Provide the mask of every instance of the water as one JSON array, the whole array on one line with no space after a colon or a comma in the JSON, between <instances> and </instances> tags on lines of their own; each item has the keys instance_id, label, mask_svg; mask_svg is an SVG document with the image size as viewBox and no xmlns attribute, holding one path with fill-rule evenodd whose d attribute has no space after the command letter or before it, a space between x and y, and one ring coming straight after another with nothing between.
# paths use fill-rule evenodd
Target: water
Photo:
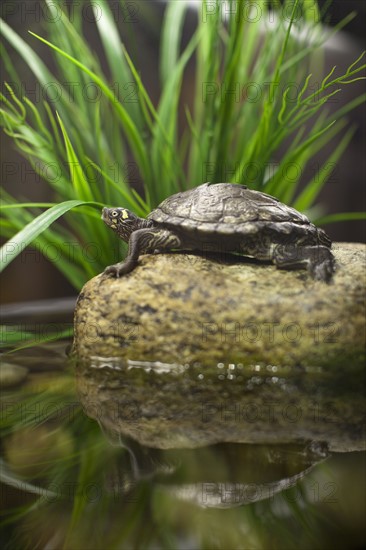
<instances>
[{"instance_id":1,"label":"water","mask_svg":"<svg viewBox=\"0 0 366 550\"><path fill-rule=\"evenodd\" d=\"M71 341L64 340L5 355L2 362L28 368L28 374L19 384L2 389L1 475L3 507L5 511L2 541L7 548L111 548L224 549L360 548L365 539L365 462L363 422L364 402L361 372L334 376L315 368L294 372L272 365L220 364L216 365L120 362L108 358L92 357L88 364L76 364L67 357Z\"/></svg>"}]
</instances>

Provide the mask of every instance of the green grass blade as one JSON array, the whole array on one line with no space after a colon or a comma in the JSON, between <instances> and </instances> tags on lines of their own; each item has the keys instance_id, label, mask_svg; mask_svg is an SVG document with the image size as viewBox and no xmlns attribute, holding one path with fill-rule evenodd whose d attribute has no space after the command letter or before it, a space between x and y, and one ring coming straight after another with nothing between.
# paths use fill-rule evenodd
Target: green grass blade
<instances>
[{"instance_id":1,"label":"green grass blade","mask_svg":"<svg viewBox=\"0 0 366 550\"><path fill-rule=\"evenodd\" d=\"M60 331L42 336L36 335L33 333L29 333L21 331L18 332L12 331L9 336L9 330L7 330L7 326L0 326L0 333L4 338L0 338L0 349L9 347L11 345L11 349L2 353L2 357L12 354L21 350L44 344L48 342L55 341L62 339L70 339L73 335L73 330L72 326L60 332ZM19 342L25 342L21 346Z\"/></svg>"},{"instance_id":2,"label":"green grass blade","mask_svg":"<svg viewBox=\"0 0 366 550\"><path fill-rule=\"evenodd\" d=\"M174 70L179 59L179 50L185 14L188 5L184 2L170 2L167 6L164 18L160 51L160 75L162 87L167 83L171 74Z\"/></svg>"},{"instance_id":3,"label":"green grass blade","mask_svg":"<svg viewBox=\"0 0 366 550\"><path fill-rule=\"evenodd\" d=\"M123 53L131 72L137 86L138 93L137 96L139 100L140 104L140 108L146 124L151 133L153 129L153 123L151 119L151 114L156 119L158 118L156 110L151 99L150 98L148 93L142 82L142 80L127 51L125 47L123 47Z\"/></svg>"},{"instance_id":4,"label":"green grass blade","mask_svg":"<svg viewBox=\"0 0 366 550\"><path fill-rule=\"evenodd\" d=\"M313 204L321 190L333 171L335 165L339 160L349 144L355 131L352 127L345 135L331 155L327 159L324 163L321 168L304 189L293 204L294 208L303 211L309 208Z\"/></svg>"},{"instance_id":5,"label":"green grass blade","mask_svg":"<svg viewBox=\"0 0 366 550\"><path fill-rule=\"evenodd\" d=\"M303 155L309 147L325 133L330 130L335 123L334 121L324 128L322 128L318 131L313 133L306 139L292 152L288 156L288 157L284 163L282 163L282 167L286 165L297 165L302 166ZM289 185L293 185L293 182L285 180L282 175L282 170L279 169L275 175L266 183L265 191L270 194L275 194L278 199L283 200Z\"/></svg>"},{"instance_id":6,"label":"green grass blade","mask_svg":"<svg viewBox=\"0 0 366 550\"><path fill-rule=\"evenodd\" d=\"M159 181L159 186L155 190L155 206L170 194L179 190L180 186L178 182L184 182L185 176L182 166L177 154L178 109L183 73L187 63L193 54L200 38L200 33L198 30L193 36L168 79L166 83L159 103L158 116L154 132L151 155L153 169L156 181Z\"/></svg>"},{"instance_id":7,"label":"green grass blade","mask_svg":"<svg viewBox=\"0 0 366 550\"><path fill-rule=\"evenodd\" d=\"M240 62L241 46L243 42L244 18L240 17L230 17L230 31L226 47L226 51L223 72L223 85L227 89L235 92L226 94L225 100L220 102L217 114L217 121L215 125L215 151L214 156L215 166L212 181L218 182L221 178L220 174L221 170L221 159L229 157L229 151L232 138L232 131L231 126L235 125L237 101L236 91L238 83Z\"/></svg>"},{"instance_id":8,"label":"green grass blade","mask_svg":"<svg viewBox=\"0 0 366 550\"><path fill-rule=\"evenodd\" d=\"M280 79L281 67L282 67L289 42L291 30L293 25L299 0L295 0L293 4L291 16L286 32L279 57L278 58L273 74L272 84L273 90L273 94L269 94L264 103L262 117L258 127L255 140L253 140L253 145L251 154L249 157L249 163L257 156L258 157L260 152L263 148L263 144L269 142L268 138L270 130L270 124L276 108L276 96L278 95L280 86Z\"/></svg>"},{"instance_id":9,"label":"green grass blade","mask_svg":"<svg viewBox=\"0 0 366 550\"><path fill-rule=\"evenodd\" d=\"M20 330L15 327L11 325L0 325L0 348L5 348L25 340L34 340L34 333L23 331L25 330Z\"/></svg>"},{"instance_id":10,"label":"green grass blade","mask_svg":"<svg viewBox=\"0 0 366 550\"><path fill-rule=\"evenodd\" d=\"M26 97L22 103L12 95L15 105L22 104L22 110L15 117L9 114L8 109L1 109L2 119L2 123L5 132L12 137L21 153L28 158L33 168L63 199L74 198L74 197L66 195L71 188L68 182L64 166L65 156L65 150L64 146L60 147L58 138L54 138L55 134L49 132L45 124L45 120L41 118L36 106L31 103ZM9 108L8 101L4 101L5 105ZM46 113L50 112L46 108ZM59 131L57 128L57 135Z\"/></svg>"},{"instance_id":11,"label":"green grass blade","mask_svg":"<svg viewBox=\"0 0 366 550\"><path fill-rule=\"evenodd\" d=\"M64 140L69 168L71 181L74 187L76 196L86 201L90 201L94 198L91 191L91 187L89 186L84 173L66 130L64 125L60 117L57 112L58 123L59 122Z\"/></svg>"},{"instance_id":12,"label":"green grass blade","mask_svg":"<svg viewBox=\"0 0 366 550\"><path fill-rule=\"evenodd\" d=\"M124 47L124 53L128 64L137 84L142 99L141 106L146 121L153 136L151 151L152 164L151 177L157 184L153 187L146 180L144 189L147 202L154 207L169 194L177 191L180 187L178 182L185 182L185 176L177 149L176 137L178 104L182 75L187 62L193 54L199 40L199 30L193 36L177 63L164 87L160 100L158 110L156 110L126 49ZM154 120L155 124L149 119L146 107L148 108ZM170 174L175 174L174 180Z\"/></svg>"},{"instance_id":13,"label":"green grass blade","mask_svg":"<svg viewBox=\"0 0 366 550\"><path fill-rule=\"evenodd\" d=\"M29 203L9 204L2 204L1 206L1 210L13 209L26 208L50 208L55 206L55 203L45 203L41 202L37 203L31 202L33 203Z\"/></svg>"},{"instance_id":14,"label":"green grass blade","mask_svg":"<svg viewBox=\"0 0 366 550\"><path fill-rule=\"evenodd\" d=\"M150 212L148 205L144 202L137 192L133 188L131 189L132 197L127 186L120 183L118 184L101 168L89 159L89 163L102 175L105 181L111 188L115 190L116 200L115 206L117 206L119 200L123 200L126 208L133 210L135 214L139 216L144 217Z\"/></svg>"},{"instance_id":15,"label":"green grass blade","mask_svg":"<svg viewBox=\"0 0 366 550\"><path fill-rule=\"evenodd\" d=\"M114 93L101 77L87 67L82 63L53 44L47 40L34 33L29 31L31 35L35 36L39 40L44 43L74 64L87 74L99 86L101 90L111 103L115 109L121 123L123 127L127 138L143 176L147 180L149 180L150 168L148 160L147 151L136 126L127 111L123 106L116 98Z\"/></svg>"},{"instance_id":16,"label":"green grass blade","mask_svg":"<svg viewBox=\"0 0 366 550\"><path fill-rule=\"evenodd\" d=\"M29 67L40 82L45 83L54 82L54 78L41 59L29 46L3 19L0 19L2 34L27 63Z\"/></svg>"},{"instance_id":17,"label":"green grass blade","mask_svg":"<svg viewBox=\"0 0 366 550\"><path fill-rule=\"evenodd\" d=\"M77 22L78 18L78 9L74 10L73 15L73 19L74 25L71 24L65 12L65 7L57 0L43 0L47 7L45 11L49 10L49 16L53 23L48 28L49 39L57 44L63 50L73 55L77 52L77 55L86 63L90 63L90 53L87 46L80 35L77 32L74 26ZM78 112L78 116L83 119L86 128L90 123L88 116L88 104L83 97L83 90L85 90L85 82L83 73L76 67L67 63L65 59L59 57L55 59L58 74L63 81L74 83L72 91L73 102Z\"/></svg>"},{"instance_id":18,"label":"green grass blade","mask_svg":"<svg viewBox=\"0 0 366 550\"><path fill-rule=\"evenodd\" d=\"M305 19L311 23L318 23L320 20L320 14L317 0L302 0L301 3L301 10L303 11Z\"/></svg>"},{"instance_id":19,"label":"green grass blade","mask_svg":"<svg viewBox=\"0 0 366 550\"><path fill-rule=\"evenodd\" d=\"M212 14L213 2L208 5L207 0L203 0L199 14L199 24L200 39L196 54L196 82L194 102L194 119L196 131L200 138L199 144L193 138L189 151L189 168L187 181L189 186L193 186L202 181L202 169L205 163L216 162L212 155L213 147L214 130L217 112L217 100L216 93L212 93L220 83L219 78L219 70L221 62L220 47L220 31L222 27L220 4L216 3Z\"/></svg>"},{"instance_id":20,"label":"green grass blade","mask_svg":"<svg viewBox=\"0 0 366 550\"><path fill-rule=\"evenodd\" d=\"M53 206L36 218L20 231L0 249L0 272L4 270L11 261L23 251L25 247L31 243L35 239L53 223L60 217L73 208L84 205L103 207L100 203L77 200L72 200Z\"/></svg>"},{"instance_id":21,"label":"green grass blade","mask_svg":"<svg viewBox=\"0 0 366 550\"><path fill-rule=\"evenodd\" d=\"M103 0L99 0L97 4L93 2L92 7L94 14L96 23L109 66L114 81L113 85L116 89L118 96L126 86L132 83L132 79L130 71L123 54L123 49L117 27L107 1ZM140 111L137 103L130 102L129 105L129 110L131 117L139 128L143 128L143 124Z\"/></svg>"},{"instance_id":22,"label":"green grass blade","mask_svg":"<svg viewBox=\"0 0 366 550\"><path fill-rule=\"evenodd\" d=\"M59 97L65 99L70 97L67 91L56 78L47 68L43 61L41 59L29 46L4 20L0 19L0 24L2 33L7 40L25 61L40 83L47 89L50 83L56 86L59 92ZM56 105L63 117L67 118L67 111L59 100Z\"/></svg>"},{"instance_id":23,"label":"green grass blade","mask_svg":"<svg viewBox=\"0 0 366 550\"><path fill-rule=\"evenodd\" d=\"M366 93L364 93L352 100L342 107L335 112L331 113L331 118L334 119L338 120L343 117L347 114L352 110L356 108L360 105L363 105L366 101Z\"/></svg>"},{"instance_id":24,"label":"green grass blade","mask_svg":"<svg viewBox=\"0 0 366 550\"><path fill-rule=\"evenodd\" d=\"M315 220L318 225L325 225L331 223L349 221L366 220L366 212L346 212L340 213L331 214L320 217Z\"/></svg>"}]
</instances>

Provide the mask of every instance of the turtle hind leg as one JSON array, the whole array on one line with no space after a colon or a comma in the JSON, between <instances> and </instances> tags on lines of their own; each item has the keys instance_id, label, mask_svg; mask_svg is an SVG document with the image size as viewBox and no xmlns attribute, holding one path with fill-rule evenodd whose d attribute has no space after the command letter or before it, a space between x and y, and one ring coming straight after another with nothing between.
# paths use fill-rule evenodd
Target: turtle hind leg
<instances>
[{"instance_id":1,"label":"turtle hind leg","mask_svg":"<svg viewBox=\"0 0 366 550\"><path fill-rule=\"evenodd\" d=\"M279 269L307 269L311 274L314 279L323 281L329 283L335 271L335 259L329 247L321 245L313 246L279 245L277 245L272 252L272 261Z\"/></svg>"},{"instance_id":2,"label":"turtle hind leg","mask_svg":"<svg viewBox=\"0 0 366 550\"><path fill-rule=\"evenodd\" d=\"M111 274L117 277L119 277L130 272L136 267L138 260L140 254L147 253L151 253L156 250L163 251L168 251L181 246L181 241L174 233L166 229L160 228L142 228L132 233L129 240L129 245L127 257L124 261L107 267L104 271L105 274Z\"/></svg>"}]
</instances>

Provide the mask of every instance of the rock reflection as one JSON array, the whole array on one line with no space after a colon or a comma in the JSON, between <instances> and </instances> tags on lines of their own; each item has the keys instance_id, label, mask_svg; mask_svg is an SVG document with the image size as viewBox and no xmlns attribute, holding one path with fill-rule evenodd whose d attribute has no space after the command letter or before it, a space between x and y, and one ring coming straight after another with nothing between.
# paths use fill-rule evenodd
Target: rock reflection
<instances>
[{"instance_id":1,"label":"rock reflection","mask_svg":"<svg viewBox=\"0 0 366 550\"><path fill-rule=\"evenodd\" d=\"M217 364L212 366L196 363L192 365L161 362L123 361L116 358L92 357L89 363L79 362L76 366L77 387L81 402L86 414L100 423L107 432L113 431L125 438L130 438L144 446L163 449L180 448L193 448L216 444L221 442L263 444L310 442L325 443L331 451L340 452L362 450L366 448L363 433L363 412L364 398L361 372L330 373L318 368L290 368L271 365Z\"/></svg>"},{"instance_id":2,"label":"rock reflection","mask_svg":"<svg viewBox=\"0 0 366 550\"><path fill-rule=\"evenodd\" d=\"M93 357L89 364L79 363L76 369L78 391L85 413L98 422L104 434L112 445L126 449L116 469L108 474L108 487L116 494L132 499L135 488L146 480L180 500L192 502L201 507L230 508L270 499L294 486L333 451L358 450L364 445L357 401L364 398L353 387L347 388L343 385L341 398L338 386L319 369L288 369L270 365L240 365L220 363L211 368L195 365L131 360L124 363L117 359Z\"/></svg>"}]
</instances>

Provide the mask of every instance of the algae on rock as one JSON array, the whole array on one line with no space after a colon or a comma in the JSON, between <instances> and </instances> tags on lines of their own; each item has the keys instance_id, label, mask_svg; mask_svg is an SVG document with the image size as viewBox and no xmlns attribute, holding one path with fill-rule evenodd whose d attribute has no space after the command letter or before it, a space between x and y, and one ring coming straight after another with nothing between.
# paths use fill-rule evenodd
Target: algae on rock
<instances>
[{"instance_id":1,"label":"algae on rock","mask_svg":"<svg viewBox=\"0 0 366 550\"><path fill-rule=\"evenodd\" d=\"M351 370L363 363L365 348L365 245L359 244L339 243L334 246L337 268L333 283L328 285L312 279L306 271L281 271L272 266L244 258L232 257L224 261L219 258L180 253L143 256L134 272L117 279L100 275L87 282L80 294L75 313L75 329L74 352L80 358L86 359L92 356L116 357L127 360L187 364L199 363L209 365L242 363L287 366L310 366L336 368Z\"/></svg>"}]
</instances>

